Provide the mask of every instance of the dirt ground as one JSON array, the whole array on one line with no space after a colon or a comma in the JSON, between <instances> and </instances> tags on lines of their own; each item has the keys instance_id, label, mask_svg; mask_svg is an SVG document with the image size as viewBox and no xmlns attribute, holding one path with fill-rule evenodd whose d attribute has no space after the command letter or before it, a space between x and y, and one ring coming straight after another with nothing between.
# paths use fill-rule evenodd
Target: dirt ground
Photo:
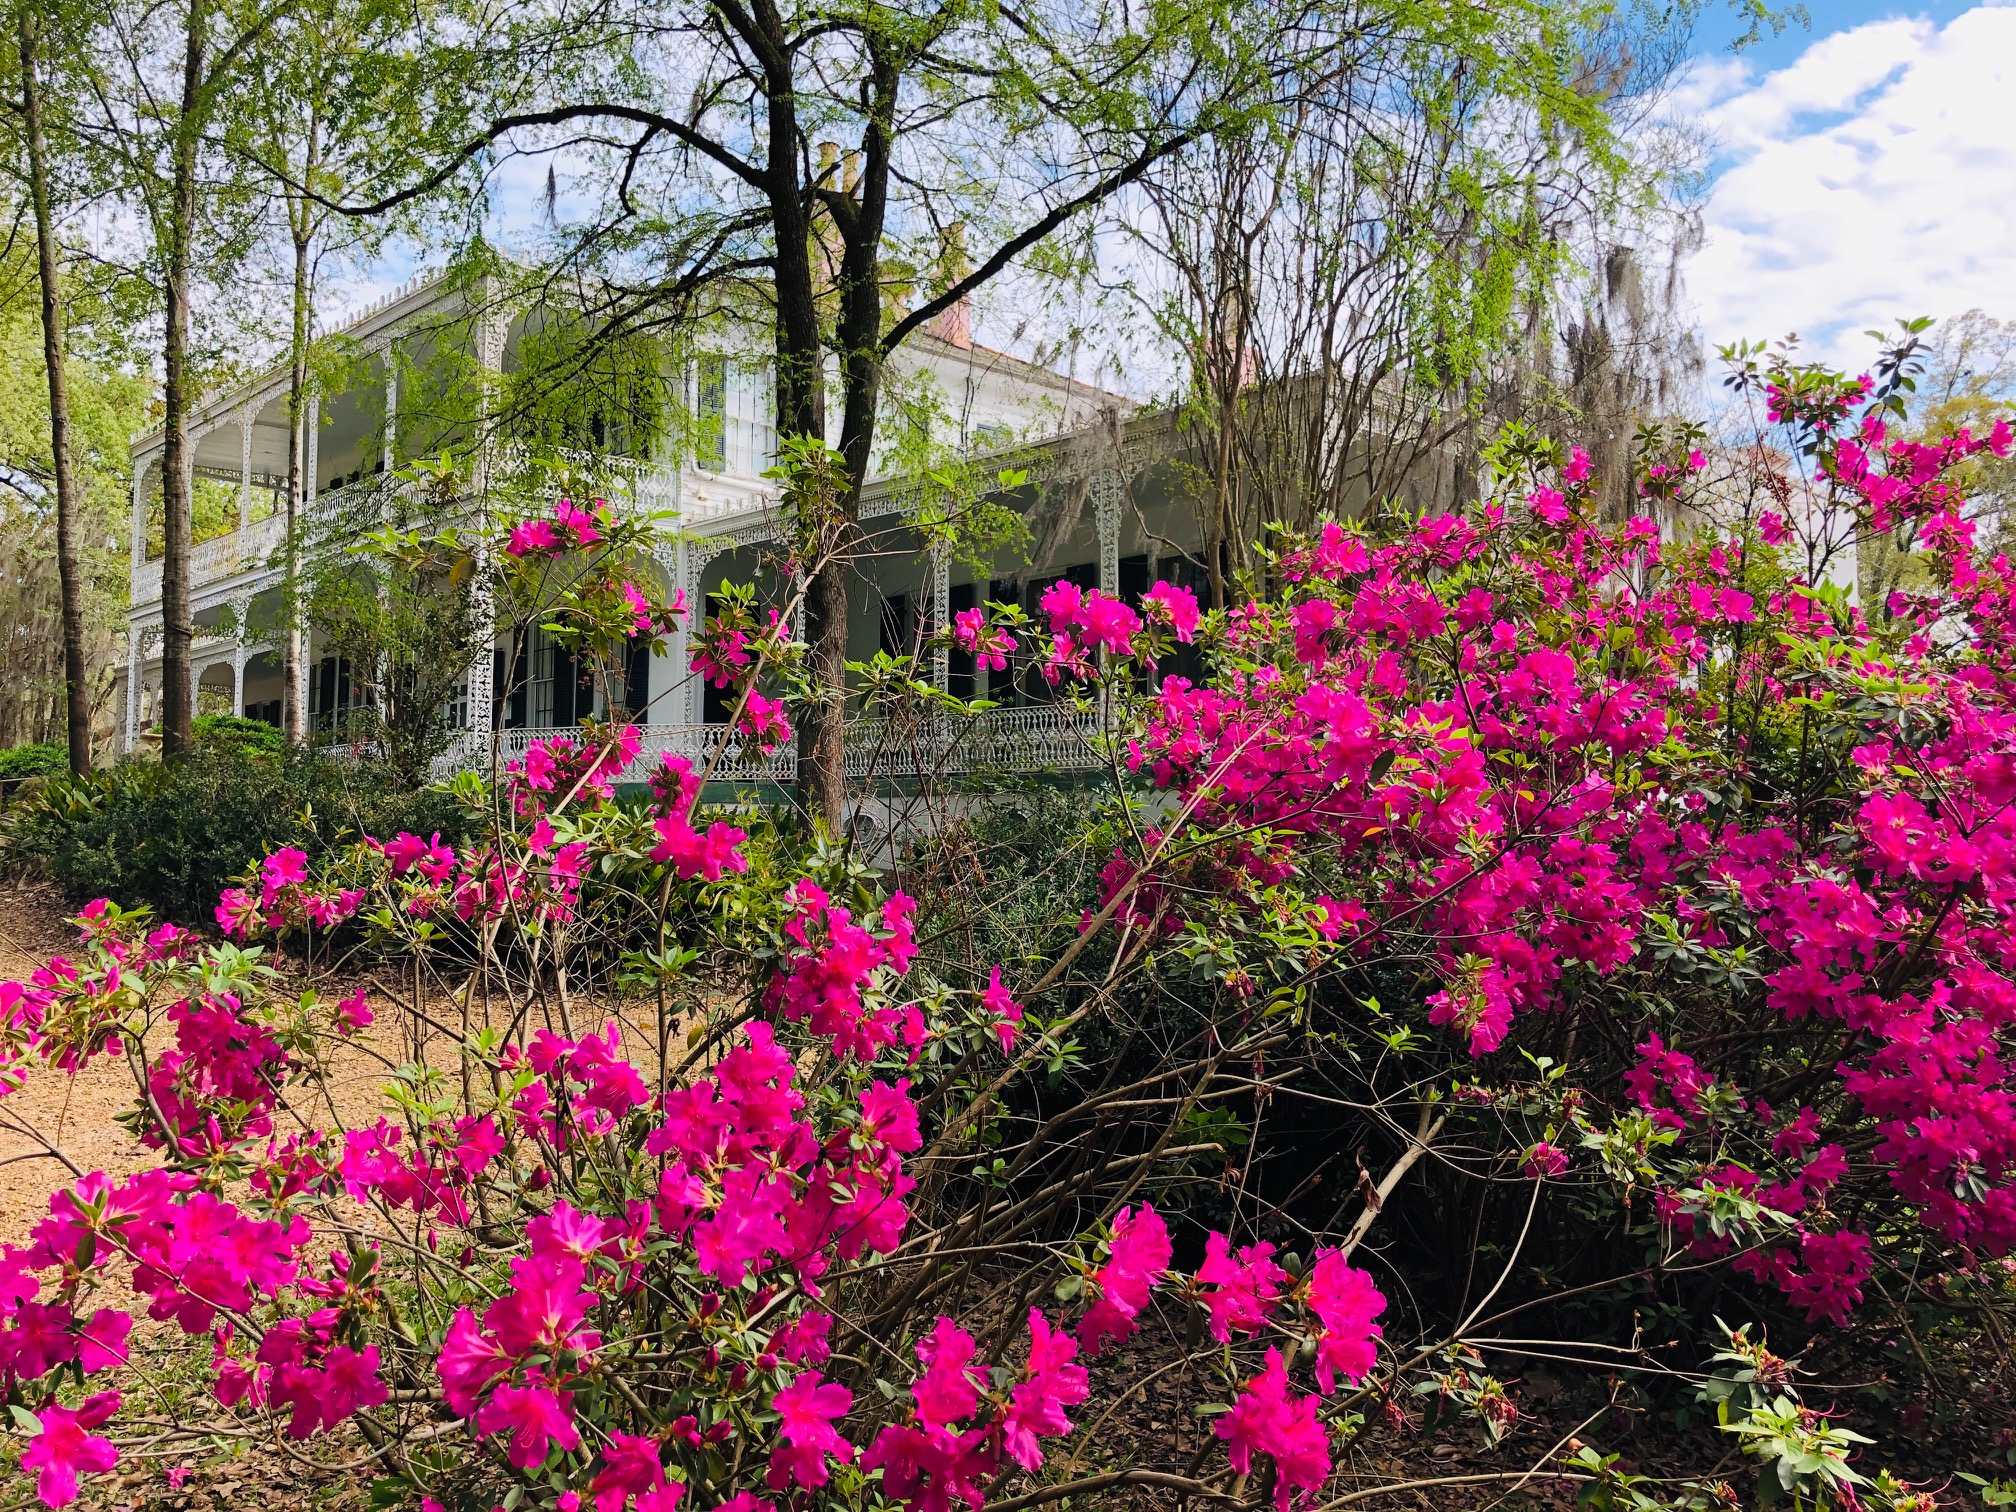
<instances>
[{"instance_id":1,"label":"dirt ground","mask_svg":"<svg viewBox=\"0 0 2016 1512\"><path fill-rule=\"evenodd\" d=\"M79 1172L105 1171L116 1179L151 1164L155 1158L114 1117L134 1105L137 1088L126 1062L102 1055L72 1076L36 1065L21 1089L0 1102L0 1242L22 1243L35 1222L48 1213L48 1196L75 1178L63 1161L47 1153L39 1141L8 1123L31 1125L50 1137ZM56 889L32 880L0 879L0 980L22 980L52 957L76 953L77 935L66 919L74 910ZM376 1119L389 1066L411 1057L396 1024L379 1023L355 1045L342 1048L331 1066L330 1094L346 1127Z\"/></svg>"},{"instance_id":2,"label":"dirt ground","mask_svg":"<svg viewBox=\"0 0 2016 1512\"><path fill-rule=\"evenodd\" d=\"M135 1087L125 1065L102 1056L73 1077L37 1067L20 1090L0 1102L0 1115L30 1123L49 1134L80 1171L103 1170L117 1177L149 1165L152 1157L113 1117L134 1103ZM75 949L76 935L62 920L72 911L55 889L36 882L0 881L0 980L24 980L47 960ZM11 1128L0 1128L0 1242L21 1243L34 1223L46 1214L49 1195L73 1179L69 1170L31 1138Z\"/></svg>"},{"instance_id":3,"label":"dirt ground","mask_svg":"<svg viewBox=\"0 0 2016 1512\"><path fill-rule=\"evenodd\" d=\"M74 1180L71 1168L121 1177L154 1163L158 1155L142 1147L114 1117L133 1106L137 1089L126 1062L101 1056L73 1076L35 1065L22 1089L0 1101L0 1243L24 1244L57 1190ZM86 1478L78 1506L97 1512L165 1512L342 1509L367 1502L372 1473L329 1474L284 1440L267 1445L220 1440L185 1442L169 1452L125 1452L117 1473ZM75 953L78 935L65 919L75 910L56 889L30 880L0 879L0 980L23 980L52 957ZM389 1067L411 1057L411 1042L381 1005L381 1022L340 1052L330 1068L329 1095L343 1124L369 1123L381 1112ZM150 1364L159 1365L178 1350L170 1327L139 1318L132 1337L135 1359L164 1350ZM357 1459L364 1446L347 1433L316 1446L320 1460ZM12 1455L0 1460L0 1507L17 1505L22 1484L5 1468ZM68 1166L17 1125L33 1125L60 1146ZM326 1109L303 1107L303 1114L327 1127ZM301 1100L304 1089L295 1086L289 1098Z\"/></svg>"}]
</instances>

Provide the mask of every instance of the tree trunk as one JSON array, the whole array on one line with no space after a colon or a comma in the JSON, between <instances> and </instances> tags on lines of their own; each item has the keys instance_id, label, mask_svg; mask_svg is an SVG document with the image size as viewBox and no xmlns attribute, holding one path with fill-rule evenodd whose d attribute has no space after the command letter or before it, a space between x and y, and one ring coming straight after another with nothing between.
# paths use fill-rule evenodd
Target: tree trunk
<instances>
[{"instance_id":1,"label":"tree trunk","mask_svg":"<svg viewBox=\"0 0 2016 1512\"><path fill-rule=\"evenodd\" d=\"M300 613L299 534L305 523L305 425L308 345L311 332L310 274L310 243L312 235L312 207L304 195L289 194L289 213L294 255L288 408L289 434L285 548L285 632L283 712L283 738L292 745L306 738L305 679L305 645ZM306 162L313 163L315 154L313 123Z\"/></svg>"},{"instance_id":2,"label":"tree trunk","mask_svg":"<svg viewBox=\"0 0 2016 1512\"><path fill-rule=\"evenodd\" d=\"M837 831L845 800L845 665L848 636L848 585L852 562L860 547L859 510L872 454L881 376L884 298L879 265L893 147L890 129L900 86L900 71L871 43L872 95L862 146L860 178L834 216L841 243L836 330L842 392L841 455L846 480L824 560L808 591L807 637L814 680L822 695L801 735L799 782L801 799Z\"/></svg>"},{"instance_id":3,"label":"tree trunk","mask_svg":"<svg viewBox=\"0 0 2016 1512\"><path fill-rule=\"evenodd\" d=\"M770 36L765 50L770 90L768 125L769 199L774 222L777 374L777 419L779 439L825 440L824 354L816 300L812 247L815 229L798 175L798 128L786 38ZM805 605L812 678L820 697L805 707L799 723L796 777L799 802L837 831L844 806L844 670L847 625L846 562L830 551L808 585ZM765 7L764 20L778 19Z\"/></svg>"},{"instance_id":4,"label":"tree trunk","mask_svg":"<svg viewBox=\"0 0 2016 1512\"><path fill-rule=\"evenodd\" d=\"M163 254L164 295L163 382L165 442L163 456L164 545L162 592L163 626L163 756L182 755L192 747L195 690L192 677L193 618L191 600L192 473L188 427L188 360L191 268L196 214L200 100L204 82L206 20L204 0L189 0L183 86L171 163L171 195Z\"/></svg>"},{"instance_id":5,"label":"tree trunk","mask_svg":"<svg viewBox=\"0 0 2016 1512\"><path fill-rule=\"evenodd\" d=\"M82 776L92 765L91 720L84 639L83 572L78 550L79 500L71 456L61 272L55 235L37 53L37 8L26 4L20 10L18 35L24 122L33 213L35 217L54 488L68 751L71 771Z\"/></svg>"}]
</instances>

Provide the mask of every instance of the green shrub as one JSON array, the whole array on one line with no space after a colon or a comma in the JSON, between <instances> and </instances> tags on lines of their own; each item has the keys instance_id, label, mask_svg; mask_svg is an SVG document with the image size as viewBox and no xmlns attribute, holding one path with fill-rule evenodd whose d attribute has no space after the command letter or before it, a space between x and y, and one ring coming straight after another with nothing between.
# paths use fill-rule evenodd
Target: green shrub
<instances>
[{"instance_id":1,"label":"green shrub","mask_svg":"<svg viewBox=\"0 0 2016 1512\"><path fill-rule=\"evenodd\" d=\"M0 750L0 782L8 782L31 777L43 777L60 775L68 770L68 755L66 747L50 743L36 743Z\"/></svg>"},{"instance_id":2,"label":"green shrub","mask_svg":"<svg viewBox=\"0 0 2016 1512\"><path fill-rule=\"evenodd\" d=\"M229 738L200 741L195 751L175 763L129 760L80 780L66 776L51 779L10 808L0 829L0 863L44 873L78 900L105 895L125 906L148 903L165 919L208 925L220 890L273 849L297 845L314 857L360 832L384 837L405 829L461 843L464 827L463 811L445 791L402 789L378 768L340 763L316 752L291 750L265 756Z\"/></svg>"},{"instance_id":3,"label":"green shrub","mask_svg":"<svg viewBox=\"0 0 2016 1512\"><path fill-rule=\"evenodd\" d=\"M284 744L281 730L272 724L235 715L210 715L196 718L193 722L194 735L199 743L217 746L228 746L259 754L278 755Z\"/></svg>"}]
</instances>

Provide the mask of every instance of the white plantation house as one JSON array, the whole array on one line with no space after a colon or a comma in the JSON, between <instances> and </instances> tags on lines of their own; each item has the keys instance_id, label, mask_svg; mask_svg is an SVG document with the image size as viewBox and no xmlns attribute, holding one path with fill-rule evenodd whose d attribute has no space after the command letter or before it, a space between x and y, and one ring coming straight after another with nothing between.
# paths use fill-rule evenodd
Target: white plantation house
<instances>
[{"instance_id":1,"label":"white plantation house","mask_svg":"<svg viewBox=\"0 0 2016 1512\"><path fill-rule=\"evenodd\" d=\"M1043 589L1061 578L1135 598L1158 576L1200 585L1199 536L1172 417L1135 414L1128 400L973 342L963 308L943 315L895 356L891 384L931 391L935 421L956 433L931 440L976 461L984 478L1012 467L1024 480L998 497L1025 515L1026 541L981 572L928 551L903 522L931 486L894 473L870 480L861 511L874 549L854 570L850 658L910 649L921 631L980 601L1021 601L1033 610ZM207 397L191 422L196 526L191 568L198 712L235 712L279 724L283 681L279 626L287 455L287 369L279 365ZM617 426L605 450L567 454L579 468L577 494L658 516L663 532L654 559L665 590L701 607L722 583L753 580L784 528L779 504L770 385L760 362L706 352L665 366L687 439L632 457ZM383 484L380 473L457 448L474 455L477 478L509 468L508 449L441 422L426 396L435 370L463 360L508 383L528 339L526 318L484 314L454 284L422 276L349 321L338 334L356 352L352 381L312 401L304 452L309 526ZM1074 717L1025 666L977 675L970 659L951 652L932 663L939 685L966 697L984 694L1002 706L922 750L892 753L873 729L849 730L850 762L870 777L985 765L1086 766L1093 758ZM475 658L443 717L461 732L447 763L485 766L540 735L607 712L566 651L535 634L509 666L504 646ZM163 439L158 429L135 439L129 656L117 698L120 749L137 748L156 722L161 686L160 474ZM728 710L688 669L683 631L666 657L638 657L620 693L627 715L645 724L646 748L702 753L717 745ZM311 635L306 658L310 728L336 735L362 687ZM764 763L728 762L721 776L782 777L788 750ZM448 331L459 330L467 353L448 353Z\"/></svg>"}]
</instances>

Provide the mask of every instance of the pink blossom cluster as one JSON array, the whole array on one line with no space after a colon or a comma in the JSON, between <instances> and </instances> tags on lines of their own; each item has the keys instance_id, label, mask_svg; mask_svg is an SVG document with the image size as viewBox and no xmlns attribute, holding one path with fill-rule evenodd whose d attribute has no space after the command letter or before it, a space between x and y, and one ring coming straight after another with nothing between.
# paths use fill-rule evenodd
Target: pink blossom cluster
<instances>
[{"instance_id":1,"label":"pink blossom cluster","mask_svg":"<svg viewBox=\"0 0 2016 1512\"><path fill-rule=\"evenodd\" d=\"M1040 607L1047 616L1054 636L1066 637L1089 653L1108 652L1116 656L1133 655L1133 639L1142 629L1142 617L1120 600L1098 589L1082 590L1069 580L1060 580L1042 594Z\"/></svg>"},{"instance_id":2,"label":"pink blossom cluster","mask_svg":"<svg viewBox=\"0 0 2016 1512\"><path fill-rule=\"evenodd\" d=\"M752 689L744 697L741 713L735 731L766 755L791 740L793 731L782 702L768 697Z\"/></svg>"},{"instance_id":3,"label":"pink blossom cluster","mask_svg":"<svg viewBox=\"0 0 2016 1512\"><path fill-rule=\"evenodd\" d=\"M953 617L954 644L974 658L979 671L1005 671L1015 643L1013 633L1005 627L991 622L987 610L979 605L956 612Z\"/></svg>"},{"instance_id":4,"label":"pink blossom cluster","mask_svg":"<svg viewBox=\"0 0 2016 1512\"><path fill-rule=\"evenodd\" d=\"M1964 497L1951 475L1962 462L1985 451L2004 459L2016 449L2016 435L2007 419L1997 419L1988 437L1976 437L1967 428L1933 441L1889 440L1886 421L1874 412L1861 421L1855 439L1842 439L1831 448L1829 471L1838 482L1856 495L1874 531L1888 532L1907 522L1921 522L1956 509Z\"/></svg>"},{"instance_id":5,"label":"pink blossom cluster","mask_svg":"<svg viewBox=\"0 0 2016 1512\"><path fill-rule=\"evenodd\" d=\"M57 955L32 972L27 981L0 982L0 1098L18 1089L26 1078L32 1055L65 1072L75 1071L98 1053L125 1054L119 1019L129 985L145 981L153 968L175 966L193 951L193 938L187 931L169 923L145 932L145 911L126 913L103 899L92 901L74 920L86 949L80 960Z\"/></svg>"},{"instance_id":6,"label":"pink blossom cluster","mask_svg":"<svg viewBox=\"0 0 2016 1512\"><path fill-rule=\"evenodd\" d=\"M549 517L523 520L509 529L505 551L515 558L556 556L568 551L584 549L602 541L610 523L610 515L605 502L598 500L587 510L564 497L555 506Z\"/></svg>"},{"instance_id":7,"label":"pink blossom cluster","mask_svg":"<svg viewBox=\"0 0 2016 1512\"><path fill-rule=\"evenodd\" d=\"M226 888L214 910L215 921L227 937L245 939L258 929L278 930L311 926L327 930L356 915L364 896L362 889L339 889L332 893L312 889L308 884L308 856L299 848L285 847L266 857L260 867L260 890L256 899L243 887Z\"/></svg>"},{"instance_id":8,"label":"pink blossom cluster","mask_svg":"<svg viewBox=\"0 0 2016 1512\"><path fill-rule=\"evenodd\" d=\"M346 1131L337 1172L352 1199L362 1202L375 1195L394 1208L406 1208L423 1215L436 1210L447 1224L467 1228L471 1218L466 1193L506 1148L494 1115L464 1115L429 1127L409 1152L401 1148L406 1129L380 1118L374 1126Z\"/></svg>"},{"instance_id":9,"label":"pink blossom cluster","mask_svg":"<svg viewBox=\"0 0 2016 1512\"><path fill-rule=\"evenodd\" d=\"M2016 1248L2016 1090L2005 1085L2003 1032L2016 1020L2011 884L2016 874L2016 569L1977 558L1951 475L1971 455L2011 450L2009 433L1890 444L1879 420L1848 421L1868 386L1851 384L1818 405L1785 397L1785 416L1811 431L1850 422L1855 434L1822 441L1823 461L1874 529L1914 519L1952 587L1943 595L1901 595L1893 607L1929 629L1942 615L1965 615L1973 640L1911 639L1899 663L1846 644L1869 633L1853 612L1838 620L1806 589L1758 592L1737 539L1665 552L1649 521L1602 533L1571 507L1589 482L1584 458L1528 502L1558 538L1513 537L1496 505L1461 519L1431 516L1383 543L1329 525L1285 561L1286 602L1238 605L1226 617L1234 666L1205 689L1167 679L1130 754L1136 768L1195 805L1197 829L1268 837L1193 849L1176 874L1118 854L1107 872L1105 898L1133 922L1179 928L1182 897L1231 891L1267 908L1265 889L1290 886L1316 848L1356 877L1357 897L1311 904L1321 935L1358 954L1397 934L1438 957L1443 980L1426 1006L1481 1056L1503 1045L1522 1013L1551 1007L1569 965L1606 975L1635 960L1655 909L1711 950L1731 947L1710 898L1740 900L1769 944L1767 1004L1794 1021L1819 1016L1857 1035L1837 1085L1881 1130L1873 1157L1898 1195L1945 1237L1989 1254ZM1708 820L1701 796L1645 759L1673 733L1723 716L1693 688L1718 646L1744 645L1732 672L1779 700L1794 691L1784 644L1752 630L1768 621L1856 676L1906 678L1922 689L1928 734L1905 747L1879 725L1853 757L1864 786L1838 831L1804 836L1768 812ZM1746 1272L1778 1285L1814 1318L1846 1318L1875 1262L1867 1235L1828 1228L1819 1197L1853 1170L1837 1145L1773 1176L1725 1164L1689 1179L1745 1194L1804 1225L1741 1256ZM1705 1122L1760 1119L1725 1078L1652 1032L1623 1090L1685 1149ZM1215 1331L1238 1332L1278 1283L1260 1255L1207 1257ZM1566 1170L1566 1153L1542 1140L1525 1163L1543 1178ZM1520 599L1565 616L1546 626L1498 607Z\"/></svg>"},{"instance_id":10,"label":"pink blossom cluster","mask_svg":"<svg viewBox=\"0 0 2016 1512\"><path fill-rule=\"evenodd\" d=\"M580 1393L607 1353L601 1317L638 1295L654 1257L670 1244L707 1291L693 1312L717 1390L759 1392L775 1417L765 1474L774 1491L818 1490L839 1464L880 1472L887 1497L919 1508L978 1501L1005 1464L1041 1469L1044 1440L1068 1433L1091 1384L1080 1359L1131 1333L1154 1288L1169 1278L1170 1240L1160 1215L1146 1205L1116 1215L1100 1262L1084 1267L1090 1305L1073 1334L1032 1308L1023 1364L990 1366L967 1330L945 1317L919 1342L910 1411L858 1445L844 1430L853 1394L822 1375L832 1318L814 1305L833 1271L900 1245L915 1184L903 1163L924 1141L910 1080L862 1073L851 1101L815 1115L799 1087L795 1053L762 1020L746 1025L708 1071L658 1096L624 1054L617 1025L575 1039L543 1028L499 1058L506 1108L421 1121L418 1136L385 1118L330 1140L312 1132L282 1141L248 1120L216 1144L223 1151L265 1138L263 1157L242 1151L271 1217L255 1216L203 1189L195 1175L150 1171L116 1184L99 1175L56 1197L29 1250L0 1252L1 1355L16 1382L75 1366L94 1374L122 1361L131 1317L118 1309L70 1310L78 1279L106 1285L122 1268L154 1317L211 1340L212 1390L224 1408L274 1413L296 1439L324 1432L390 1399L380 1347L358 1331L385 1308L375 1250L336 1249L319 1275L301 1263L311 1230L292 1204L336 1191L453 1228L472 1222L472 1190L521 1139L543 1153L525 1190L540 1191L555 1163L644 1115L643 1155L659 1162L655 1196L602 1214L559 1199L532 1220L500 1296L454 1311L435 1360L447 1405L523 1472L588 1446ZM888 998L915 956L913 903L896 893L860 923L807 878L793 888L771 1008L849 1062L871 1061L914 1040L921 1014ZM1265 1243L1233 1253L1216 1234L1194 1288L1240 1332L1253 1332L1292 1298L1313 1317L1322 1389L1370 1371L1383 1301L1367 1278L1326 1253L1304 1280L1289 1285ZM588 1484L599 1508L668 1512L684 1494L662 1459L667 1447L709 1448L737 1430L725 1416L683 1417L658 1441L618 1432L599 1441ZM270 1110L275 1043L233 998L181 1002L182 1052L214 1096L260 1093ZM30 1454L52 1506L75 1494L78 1478L117 1463L106 1439L92 1437L116 1399L68 1416L52 1404ZM1300 1405L1262 1377L1241 1396L1232 1455L1273 1454L1292 1490L1312 1463ZM429 886L449 880L447 846L406 834L374 848L386 886ZM655 786L662 807L691 803L695 778L689 767L667 766ZM995 969L979 998L1005 1031L1021 1014ZM40 1270L60 1272L65 1299L40 1303ZM732 1504L757 1512L764 1505L744 1492ZM153 969L180 970L172 953Z\"/></svg>"},{"instance_id":11,"label":"pink blossom cluster","mask_svg":"<svg viewBox=\"0 0 2016 1512\"><path fill-rule=\"evenodd\" d=\"M200 1150L220 1153L242 1138L264 1137L272 1132L271 1114L291 1061L271 1029L244 1014L238 997L229 993L178 1001L169 1007L166 1018L175 1025L175 1047L156 1056L148 1078L149 1098L156 1119L143 1129L142 1141L154 1149L169 1145L185 1156Z\"/></svg>"},{"instance_id":12,"label":"pink blossom cluster","mask_svg":"<svg viewBox=\"0 0 2016 1512\"><path fill-rule=\"evenodd\" d=\"M879 972L900 979L915 954L914 901L899 891L882 903L876 923L856 922L851 910L833 902L825 890L809 879L801 879L788 894L793 909L782 930L790 952L765 991L765 1006L790 1021L807 1020L813 1034L832 1042L838 1054L869 1062L900 1039L914 1050L923 1043L923 1017L914 1004L870 1003L868 990Z\"/></svg>"},{"instance_id":13,"label":"pink blossom cluster","mask_svg":"<svg viewBox=\"0 0 2016 1512\"><path fill-rule=\"evenodd\" d=\"M530 743L523 756L506 763L506 790L515 813L530 818L570 800L588 807L613 797L613 783L635 760L642 745L642 731L635 723L619 722L580 738L559 735Z\"/></svg>"},{"instance_id":14,"label":"pink blossom cluster","mask_svg":"<svg viewBox=\"0 0 2016 1512\"><path fill-rule=\"evenodd\" d=\"M749 837L740 827L713 820L704 832L697 830L690 819L699 797L701 779L687 759L666 752L649 782L656 814L652 823L659 841L649 854L654 863L669 864L682 880L721 881L724 875L746 873L749 862L741 848Z\"/></svg>"},{"instance_id":15,"label":"pink blossom cluster","mask_svg":"<svg viewBox=\"0 0 2016 1512\"><path fill-rule=\"evenodd\" d=\"M767 610L767 619L759 626L742 606L732 606L729 610L709 617L689 654L691 668L711 685L720 688L739 687L759 665L759 658L774 656L776 649L787 637L787 629L776 609Z\"/></svg>"},{"instance_id":16,"label":"pink blossom cluster","mask_svg":"<svg viewBox=\"0 0 2016 1512\"><path fill-rule=\"evenodd\" d=\"M1315 1374L1322 1396L1335 1391L1339 1373L1355 1385L1373 1371L1385 1300L1370 1278L1335 1250L1320 1250L1307 1277L1296 1283L1273 1258L1273 1246L1266 1242L1240 1247L1235 1254L1226 1235L1215 1232L1208 1236L1204 1260L1192 1284L1208 1315L1211 1335L1223 1344L1236 1333L1253 1334L1264 1328L1282 1301L1292 1294L1301 1300L1317 1322ZM1220 1418L1214 1430L1227 1444L1231 1466L1241 1474L1252 1473L1252 1454L1266 1452L1276 1463L1275 1499L1282 1512L1323 1485L1330 1471L1328 1432L1318 1419L1321 1396L1296 1394L1290 1387L1280 1351L1269 1348L1263 1372L1246 1384L1229 1413Z\"/></svg>"},{"instance_id":17,"label":"pink blossom cluster","mask_svg":"<svg viewBox=\"0 0 2016 1512\"><path fill-rule=\"evenodd\" d=\"M1152 1207L1145 1204L1140 1209L1122 1208L1112 1221L1106 1261L1087 1272L1087 1280L1095 1298L1079 1325L1079 1336L1089 1356L1098 1356L1109 1342L1122 1342L1134 1333L1140 1313L1147 1307L1153 1287L1166 1276L1172 1257L1172 1248L1165 1224Z\"/></svg>"}]
</instances>

